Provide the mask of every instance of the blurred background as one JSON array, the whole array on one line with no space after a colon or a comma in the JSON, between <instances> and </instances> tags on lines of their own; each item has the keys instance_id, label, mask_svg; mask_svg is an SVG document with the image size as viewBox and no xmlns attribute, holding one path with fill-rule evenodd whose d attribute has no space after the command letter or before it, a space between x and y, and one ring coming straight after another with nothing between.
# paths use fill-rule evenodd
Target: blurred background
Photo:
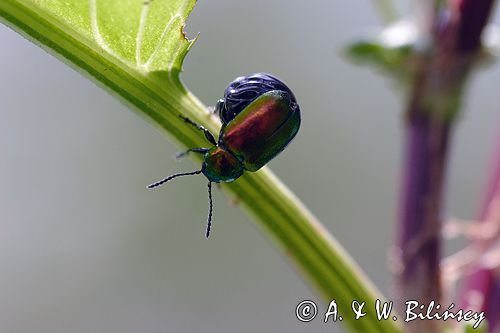
<instances>
[{"instance_id":1,"label":"blurred background","mask_svg":"<svg viewBox=\"0 0 500 333\"><path fill-rule=\"evenodd\" d=\"M0 332L304 332L342 332L339 324L324 324L320 317L308 324L295 319L295 306L304 299L316 300L322 313L326 307L249 217L216 189L213 236L208 241L204 237L207 204L206 183L201 177L188 177L171 183L157 191L147 191L146 185L169 174L194 168L190 160L177 162L172 157L179 148L133 112L84 77L5 27L0 25ZM185 60L183 78L188 88L208 106L220 99L227 84L237 76L264 71L280 77L294 92L302 109L303 123L298 136L285 152L269 164L272 169L321 220L386 295L391 295L391 278L386 259L393 238L402 151L402 112L405 101L401 89L375 71L349 63L339 52L350 42L374 34L382 27L372 1L343 1L200 1L188 21L187 30L191 36L200 31L200 37ZM464 109L454 135L449 167L447 215L468 219L476 217L496 133L500 128L498 86L499 66L475 73L465 97ZM408 16L413 10L408 0L399 5L400 12ZM460 241L448 246L447 253L459 248ZM497 14L492 21L498 23L500 18Z\"/></svg>"}]
</instances>

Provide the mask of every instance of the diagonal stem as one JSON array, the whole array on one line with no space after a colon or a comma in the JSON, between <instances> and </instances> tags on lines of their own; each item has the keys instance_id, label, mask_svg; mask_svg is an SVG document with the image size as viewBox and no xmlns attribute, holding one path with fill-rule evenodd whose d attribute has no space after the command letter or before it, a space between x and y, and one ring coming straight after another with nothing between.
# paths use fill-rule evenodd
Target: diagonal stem
<instances>
[{"instance_id":1,"label":"diagonal stem","mask_svg":"<svg viewBox=\"0 0 500 333\"><path fill-rule=\"evenodd\" d=\"M201 147L206 139L200 131L185 125L179 114L189 117L213 131L218 125L195 96L185 89L178 75L181 67L165 72L149 72L121 61L101 48L74 29L40 8L36 1L22 0L0 0L0 20L59 57L107 88L136 111L147 118L161 130L186 147ZM269 169L265 168L258 172L244 175L235 182L222 187L238 197L268 235L314 287L323 300L336 300L339 308L349 312L353 300L366 301L368 307L373 307L377 298L383 298L351 258L310 212ZM357 321L353 316L345 315L342 324L352 332L375 333L397 333L402 331L398 324L390 320L380 322L373 314Z\"/></svg>"}]
</instances>

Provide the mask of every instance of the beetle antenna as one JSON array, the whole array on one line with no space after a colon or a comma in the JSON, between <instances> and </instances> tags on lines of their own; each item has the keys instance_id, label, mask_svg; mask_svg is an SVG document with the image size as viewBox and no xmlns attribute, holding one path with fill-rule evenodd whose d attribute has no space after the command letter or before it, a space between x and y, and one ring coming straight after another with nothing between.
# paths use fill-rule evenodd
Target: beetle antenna
<instances>
[{"instance_id":1,"label":"beetle antenna","mask_svg":"<svg viewBox=\"0 0 500 333\"><path fill-rule=\"evenodd\" d=\"M172 179L183 176L194 175L196 175L202 173L202 170L198 170L196 171L184 173L179 173L168 176L168 177L161 180L152 184L148 185L147 188L150 189L158 187L164 184Z\"/></svg>"},{"instance_id":2,"label":"beetle antenna","mask_svg":"<svg viewBox=\"0 0 500 333\"><path fill-rule=\"evenodd\" d=\"M208 188L209 206L208 217L207 221L206 232L206 238L209 238L211 228L212 220L213 207L212 194L212 183L210 180L208 183Z\"/></svg>"}]
</instances>

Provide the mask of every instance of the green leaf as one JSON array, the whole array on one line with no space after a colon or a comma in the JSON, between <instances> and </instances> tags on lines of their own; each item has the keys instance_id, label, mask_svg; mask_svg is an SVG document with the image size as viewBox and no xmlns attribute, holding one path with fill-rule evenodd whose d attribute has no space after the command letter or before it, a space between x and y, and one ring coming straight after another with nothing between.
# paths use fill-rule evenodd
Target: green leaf
<instances>
[{"instance_id":1,"label":"green leaf","mask_svg":"<svg viewBox=\"0 0 500 333\"><path fill-rule=\"evenodd\" d=\"M184 123L178 116L182 114L216 132L220 127L220 122L208 113L205 106L181 84L179 75L184 57L194 42L187 40L182 31L186 19L195 4L194 0L9 0L0 0L0 20L89 77L130 105L135 111L144 116L161 130L186 148L205 146L206 141L202 133ZM259 172L246 174L235 182L222 187L235 195L288 256L314 285L323 299L328 301L335 299L340 309L348 312L353 300L367 301L367 306L372 306L380 294L342 248L291 192L266 167ZM354 320L354 316L344 316L344 324L353 332L402 332L392 321L378 321L372 313L361 320Z\"/></svg>"},{"instance_id":2,"label":"green leaf","mask_svg":"<svg viewBox=\"0 0 500 333\"><path fill-rule=\"evenodd\" d=\"M194 6L195 1L135 0L120 1L110 0L91 0L87 1L77 0L58 1L50 0L38 0L33 2L41 10L59 20L62 25L70 26L79 35L93 42L98 46L121 61L140 70L151 71L179 71L184 57L194 40L190 41L186 39L182 31L187 16Z\"/></svg>"},{"instance_id":3,"label":"green leaf","mask_svg":"<svg viewBox=\"0 0 500 333\"><path fill-rule=\"evenodd\" d=\"M400 79L405 82L411 82L413 77L414 69L412 66L413 48L409 45L394 48L385 46L375 41L360 41L349 45L346 49L346 56L352 61L364 64L368 64L380 69L390 76Z\"/></svg>"},{"instance_id":4,"label":"green leaf","mask_svg":"<svg viewBox=\"0 0 500 333\"><path fill-rule=\"evenodd\" d=\"M398 83L408 83L412 82L417 68L419 54L418 50L425 42L414 22L404 19L395 22L382 29L379 34L367 40L354 42L346 47L345 52L348 59L355 62L371 65L392 77L397 79Z\"/></svg>"}]
</instances>

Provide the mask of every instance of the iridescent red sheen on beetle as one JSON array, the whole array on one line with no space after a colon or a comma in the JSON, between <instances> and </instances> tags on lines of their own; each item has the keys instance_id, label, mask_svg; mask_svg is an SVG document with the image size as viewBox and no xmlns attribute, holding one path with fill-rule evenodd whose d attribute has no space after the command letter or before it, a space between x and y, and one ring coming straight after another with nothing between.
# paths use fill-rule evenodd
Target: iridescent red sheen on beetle
<instances>
[{"instance_id":1,"label":"iridescent red sheen on beetle","mask_svg":"<svg viewBox=\"0 0 500 333\"><path fill-rule=\"evenodd\" d=\"M206 235L208 239L210 232L213 208L212 207L211 182L231 182L237 179L246 171L254 172L261 168L282 151L290 143L297 133L301 124L300 110L294 95L284 83L272 75L263 73L257 73L249 76L236 78L226 89L223 99L218 101L215 110L222 122L218 142L208 130L185 117L180 116L187 123L204 132L206 138L214 146L210 148L192 148L178 156L183 156L191 152L204 154L204 160L201 169L193 172L175 174L148 186L150 188L157 187L176 177L203 173L208 178L209 208Z\"/></svg>"}]
</instances>

